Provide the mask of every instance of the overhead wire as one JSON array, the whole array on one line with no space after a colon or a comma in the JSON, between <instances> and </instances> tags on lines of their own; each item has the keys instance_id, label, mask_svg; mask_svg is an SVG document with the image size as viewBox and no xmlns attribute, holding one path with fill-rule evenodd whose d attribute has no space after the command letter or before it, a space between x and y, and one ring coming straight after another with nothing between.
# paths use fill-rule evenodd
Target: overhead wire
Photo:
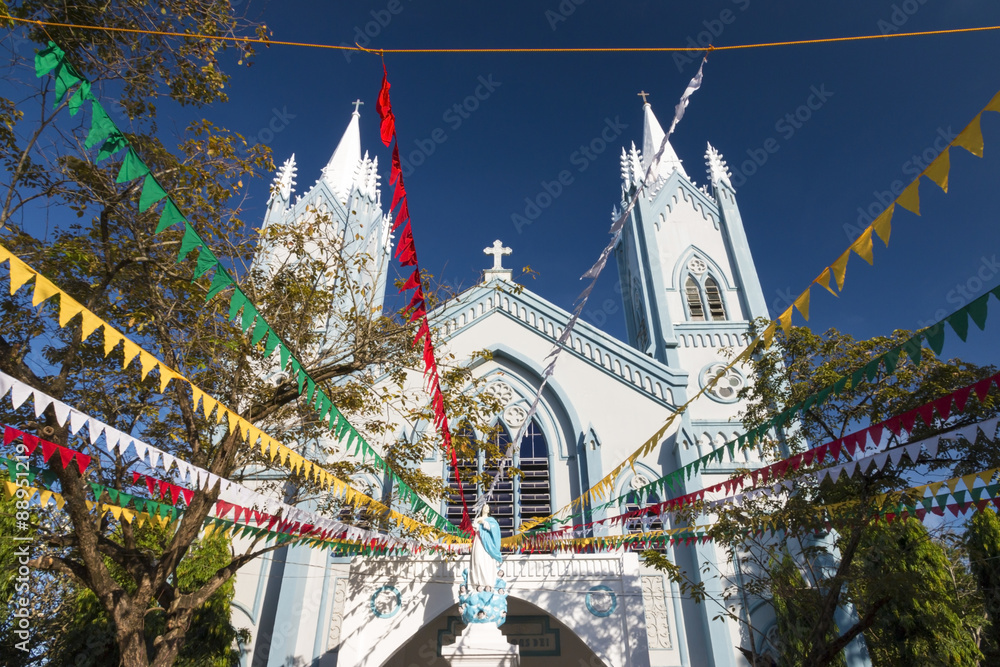
<instances>
[{"instance_id":1,"label":"overhead wire","mask_svg":"<svg viewBox=\"0 0 1000 667\"><path fill-rule=\"evenodd\" d=\"M683 52L711 52L849 42L871 40L974 33L1000 30L1000 25L897 33L860 35L727 45L664 47L494 47L472 48L366 48L357 43L353 45L314 43L272 39L265 37L243 37L232 35L217 35L107 26L77 24L16 17L4 13L0 19L25 24L47 27L65 28L134 34L142 34L226 42L245 45L286 46L372 53L381 56L388 54L474 54L497 53L504 54L527 53L630 53Z\"/></svg>"}]
</instances>

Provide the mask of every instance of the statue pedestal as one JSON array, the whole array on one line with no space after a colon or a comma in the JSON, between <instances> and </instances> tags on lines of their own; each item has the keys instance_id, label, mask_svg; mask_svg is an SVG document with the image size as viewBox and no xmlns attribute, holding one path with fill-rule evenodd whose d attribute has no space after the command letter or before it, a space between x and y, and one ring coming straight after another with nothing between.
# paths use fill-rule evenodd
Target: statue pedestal
<instances>
[{"instance_id":1,"label":"statue pedestal","mask_svg":"<svg viewBox=\"0 0 1000 667\"><path fill-rule=\"evenodd\" d=\"M519 647L508 643L498 627L493 623L472 623L467 626L454 644L441 646L441 654L451 667L519 667Z\"/></svg>"}]
</instances>

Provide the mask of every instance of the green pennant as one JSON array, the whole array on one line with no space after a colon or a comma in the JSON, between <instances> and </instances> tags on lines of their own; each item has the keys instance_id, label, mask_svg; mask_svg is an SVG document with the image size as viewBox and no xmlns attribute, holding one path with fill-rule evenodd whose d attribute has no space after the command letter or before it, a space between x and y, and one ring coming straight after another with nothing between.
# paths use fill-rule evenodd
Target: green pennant
<instances>
[{"instance_id":1,"label":"green pennant","mask_svg":"<svg viewBox=\"0 0 1000 667\"><path fill-rule=\"evenodd\" d=\"M155 233L160 233L178 223L182 223L186 222L186 218L180 211L171 198L168 197L160 217Z\"/></svg>"},{"instance_id":2,"label":"green pennant","mask_svg":"<svg viewBox=\"0 0 1000 667\"><path fill-rule=\"evenodd\" d=\"M219 262L213 252L209 249L207 245L202 245L200 249L198 258L192 278L193 282L211 270L219 267Z\"/></svg>"},{"instance_id":3,"label":"green pennant","mask_svg":"<svg viewBox=\"0 0 1000 667\"><path fill-rule=\"evenodd\" d=\"M958 504L964 504L965 500L966 491L962 490L957 490L952 493L954 498Z\"/></svg>"},{"instance_id":4,"label":"green pennant","mask_svg":"<svg viewBox=\"0 0 1000 667\"><path fill-rule=\"evenodd\" d=\"M78 113L84 102L89 99L92 100L93 96L91 91L92 83L84 79L71 97L68 103L69 115L74 116Z\"/></svg>"},{"instance_id":5,"label":"green pennant","mask_svg":"<svg viewBox=\"0 0 1000 667\"><path fill-rule=\"evenodd\" d=\"M100 502L100 499L103 494L105 490L105 487L97 483L90 482L89 485L91 488L94 495L94 502Z\"/></svg>"},{"instance_id":6,"label":"green pennant","mask_svg":"<svg viewBox=\"0 0 1000 667\"><path fill-rule=\"evenodd\" d=\"M268 331L267 339L264 352L266 357L270 357L276 347L279 345L280 341L276 334L271 330Z\"/></svg>"},{"instance_id":7,"label":"green pennant","mask_svg":"<svg viewBox=\"0 0 1000 667\"><path fill-rule=\"evenodd\" d=\"M287 367L290 353L289 349L284 344L280 344L278 350L279 348L280 364L280 369L283 370Z\"/></svg>"},{"instance_id":8,"label":"green pennant","mask_svg":"<svg viewBox=\"0 0 1000 667\"><path fill-rule=\"evenodd\" d=\"M251 338L251 342L253 346L257 346L260 342L270 330L266 322L263 317L258 317Z\"/></svg>"},{"instance_id":9,"label":"green pennant","mask_svg":"<svg viewBox=\"0 0 1000 667\"><path fill-rule=\"evenodd\" d=\"M868 362L864 369L865 374L869 382L873 382L877 376L881 363L881 359L878 357Z\"/></svg>"},{"instance_id":10,"label":"green pennant","mask_svg":"<svg viewBox=\"0 0 1000 667\"><path fill-rule=\"evenodd\" d=\"M967 340L969 324L968 319L968 313L966 308L961 308L946 318L947 321L963 343Z\"/></svg>"},{"instance_id":11,"label":"green pennant","mask_svg":"<svg viewBox=\"0 0 1000 667\"><path fill-rule=\"evenodd\" d=\"M128 141L121 133L117 131L111 133L101 146L98 153L96 160L99 163L113 155L129 145Z\"/></svg>"},{"instance_id":12,"label":"green pennant","mask_svg":"<svg viewBox=\"0 0 1000 667\"><path fill-rule=\"evenodd\" d=\"M839 379L832 387L833 391L838 395L842 393L845 389L847 385L848 380L848 376L844 376Z\"/></svg>"},{"instance_id":13,"label":"green pennant","mask_svg":"<svg viewBox=\"0 0 1000 667\"><path fill-rule=\"evenodd\" d=\"M943 322L939 322L924 330L923 333L929 345L936 355L940 355L943 348L945 337L945 331Z\"/></svg>"},{"instance_id":14,"label":"green pennant","mask_svg":"<svg viewBox=\"0 0 1000 667\"><path fill-rule=\"evenodd\" d=\"M942 508L946 506L949 498L949 494L945 493L946 494L941 494L935 497L934 498L938 504L938 506Z\"/></svg>"},{"instance_id":15,"label":"green pennant","mask_svg":"<svg viewBox=\"0 0 1000 667\"><path fill-rule=\"evenodd\" d=\"M49 41L47 48L36 53L35 58L35 65L36 77L40 78L52 71L59 63L63 61L65 54L61 48L52 41Z\"/></svg>"},{"instance_id":16,"label":"green pennant","mask_svg":"<svg viewBox=\"0 0 1000 667\"><path fill-rule=\"evenodd\" d=\"M118 490L111 488L107 488L106 490L112 503L119 504L119 494Z\"/></svg>"},{"instance_id":17,"label":"green pennant","mask_svg":"<svg viewBox=\"0 0 1000 667\"><path fill-rule=\"evenodd\" d=\"M821 390L816 394L817 404L821 404L825 403L833 391L833 386L827 386Z\"/></svg>"},{"instance_id":18,"label":"green pennant","mask_svg":"<svg viewBox=\"0 0 1000 667\"><path fill-rule=\"evenodd\" d=\"M248 333L254 322L257 312L255 306L248 301L243 310L241 324L241 329L244 333Z\"/></svg>"},{"instance_id":19,"label":"green pennant","mask_svg":"<svg viewBox=\"0 0 1000 667\"><path fill-rule=\"evenodd\" d=\"M191 251L205 245L193 227L189 223L185 221L184 226L184 233L180 245L177 258L178 263L182 262Z\"/></svg>"},{"instance_id":20,"label":"green pennant","mask_svg":"<svg viewBox=\"0 0 1000 667\"><path fill-rule=\"evenodd\" d=\"M166 192L150 172L145 178L139 202L139 209L142 213L167 196Z\"/></svg>"},{"instance_id":21,"label":"green pennant","mask_svg":"<svg viewBox=\"0 0 1000 667\"><path fill-rule=\"evenodd\" d=\"M735 461L735 451L736 441L730 441L725 448L727 448L730 462Z\"/></svg>"},{"instance_id":22,"label":"green pennant","mask_svg":"<svg viewBox=\"0 0 1000 667\"><path fill-rule=\"evenodd\" d=\"M898 364L898 360L901 353L901 349L897 347L885 352L882 356L882 360L885 366L888 375L893 375Z\"/></svg>"},{"instance_id":23,"label":"green pennant","mask_svg":"<svg viewBox=\"0 0 1000 667\"><path fill-rule=\"evenodd\" d=\"M64 61L58 64L55 70L55 100L52 108L57 108L70 88L84 80L78 74L72 64L64 60Z\"/></svg>"},{"instance_id":24,"label":"green pennant","mask_svg":"<svg viewBox=\"0 0 1000 667\"><path fill-rule=\"evenodd\" d=\"M853 372L850 377L851 379L851 385L852 389L856 388L861 382L864 378L865 374L865 366Z\"/></svg>"},{"instance_id":25,"label":"green pennant","mask_svg":"<svg viewBox=\"0 0 1000 667\"><path fill-rule=\"evenodd\" d=\"M300 365L297 359L293 358L291 362L292 369L298 385L298 394L302 395L305 381L305 374L302 370Z\"/></svg>"},{"instance_id":26,"label":"green pennant","mask_svg":"<svg viewBox=\"0 0 1000 667\"><path fill-rule=\"evenodd\" d=\"M312 378L307 376L306 380L307 388L307 404L311 404L314 395L315 389L315 383Z\"/></svg>"},{"instance_id":27,"label":"green pennant","mask_svg":"<svg viewBox=\"0 0 1000 667\"><path fill-rule=\"evenodd\" d=\"M245 306L249 301L239 288L236 288L231 297L229 313L229 320L235 322L239 314L241 308Z\"/></svg>"},{"instance_id":28,"label":"green pennant","mask_svg":"<svg viewBox=\"0 0 1000 667\"><path fill-rule=\"evenodd\" d=\"M970 494L973 500L977 502L980 501L983 494L987 489L984 487L975 487L969 491Z\"/></svg>"},{"instance_id":29,"label":"green pennant","mask_svg":"<svg viewBox=\"0 0 1000 667\"><path fill-rule=\"evenodd\" d=\"M227 272L223 269L221 265L217 265L215 273L204 301L208 302L222 291L232 285L233 283Z\"/></svg>"},{"instance_id":30,"label":"green pennant","mask_svg":"<svg viewBox=\"0 0 1000 667\"><path fill-rule=\"evenodd\" d=\"M984 330L987 318L989 293L986 293L969 303L965 308L968 314L979 329Z\"/></svg>"},{"instance_id":31,"label":"green pennant","mask_svg":"<svg viewBox=\"0 0 1000 667\"><path fill-rule=\"evenodd\" d=\"M143 498L139 497L133 497L132 502L137 511L142 512L144 511L146 506L147 500Z\"/></svg>"},{"instance_id":32,"label":"green pennant","mask_svg":"<svg viewBox=\"0 0 1000 667\"><path fill-rule=\"evenodd\" d=\"M126 183L149 174L149 169L130 146L123 161L118 175L116 179L116 183Z\"/></svg>"},{"instance_id":33,"label":"green pennant","mask_svg":"<svg viewBox=\"0 0 1000 667\"><path fill-rule=\"evenodd\" d=\"M921 334L917 334L900 345L901 350L907 354L913 364L918 365L921 363L922 355L922 344L923 338Z\"/></svg>"},{"instance_id":34,"label":"green pennant","mask_svg":"<svg viewBox=\"0 0 1000 667\"><path fill-rule=\"evenodd\" d=\"M121 134L117 127L96 99L92 101L91 125L85 143L86 149L91 149L115 133ZM139 174L136 178L145 174Z\"/></svg>"}]
</instances>

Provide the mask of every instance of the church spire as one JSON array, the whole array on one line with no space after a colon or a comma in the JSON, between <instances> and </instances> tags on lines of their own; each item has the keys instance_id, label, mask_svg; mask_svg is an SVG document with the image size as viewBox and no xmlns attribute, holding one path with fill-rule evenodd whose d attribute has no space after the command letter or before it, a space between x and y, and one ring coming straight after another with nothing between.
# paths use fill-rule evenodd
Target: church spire
<instances>
[{"instance_id":1,"label":"church spire","mask_svg":"<svg viewBox=\"0 0 1000 667\"><path fill-rule=\"evenodd\" d=\"M296 179L297 170L294 152L289 159L285 161L281 168L279 169L273 182L271 198L280 200L287 204L290 200L293 189L296 184L295 177Z\"/></svg>"},{"instance_id":2,"label":"church spire","mask_svg":"<svg viewBox=\"0 0 1000 667\"><path fill-rule=\"evenodd\" d=\"M642 154L642 169L647 170L665 137L665 133L653 112L651 106L648 101L644 103L644 124ZM666 145L657 170L653 175L654 179L661 178L666 178L676 170L686 178L688 177L676 153L668 141Z\"/></svg>"},{"instance_id":3,"label":"church spire","mask_svg":"<svg viewBox=\"0 0 1000 667\"><path fill-rule=\"evenodd\" d=\"M362 159L359 123L360 114L355 103L355 109L348 125L330 160L322 172L322 178L338 196L346 198L356 178L359 163Z\"/></svg>"}]
</instances>

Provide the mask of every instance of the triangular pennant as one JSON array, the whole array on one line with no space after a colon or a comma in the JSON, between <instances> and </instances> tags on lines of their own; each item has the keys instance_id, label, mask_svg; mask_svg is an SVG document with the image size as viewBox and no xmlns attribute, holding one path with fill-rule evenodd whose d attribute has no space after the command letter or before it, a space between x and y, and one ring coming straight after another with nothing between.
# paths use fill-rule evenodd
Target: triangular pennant
<instances>
[{"instance_id":1,"label":"triangular pennant","mask_svg":"<svg viewBox=\"0 0 1000 667\"><path fill-rule=\"evenodd\" d=\"M143 186L139 202L139 209L142 213L167 196L166 192L150 172L145 177Z\"/></svg>"},{"instance_id":2,"label":"triangular pennant","mask_svg":"<svg viewBox=\"0 0 1000 667\"><path fill-rule=\"evenodd\" d=\"M211 284L206 294L205 301L209 301L222 291L232 285L233 281L225 270L219 265L217 265Z\"/></svg>"},{"instance_id":3,"label":"triangular pennant","mask_svg":"<svg viewBox=\"0 0 1000 667\"><path fill-rule=\"evenodd\" d=\"M895 204L893 203L881 214L876 218L871 227L887 247L889 242L891 231L891 220L894 212Z\"/></svg>"},{"instance_id":4,"label":"triangular pennant","mask_svg":"<svg viewBox=\"0 0 1000 667\"><path fill-rule=\"evenodd\" d=\"M919 216L920 212L919 187L919 178L905 188L899 196L896 201L900 205L906 209Z\"/></svg>"},{"instance_id":5,"label":"triangular pennant","mask_svg":"<svg viewBox=\"0 0 1000 667\"><path fill-rule=\"evenodd\" d=\"M826 267L821 273L813 282L820 285L823 287L833 295L838 297L838 294L830 287L831 273L830 268Z\"/></svg>"},{"instance_id":6,"label":"triangular pennant","mask_svg":"<svg viewBox=\"0 0 1000 667\"><path fill-rule=\"evenodd\" d=\"M132 147L129 147L127 151L116 180L118 184L129 182L149 174L149 169L136 153Z\"/></svg>"},{"instance_id":7,"label":"triangular pennant","mask_svg":"<svg viewBox=\"0 0 1000 667\"><path fill-rule=\"evenodd\" d=\"M982 157L984 145L980 123L981 113L977 115L952 143L956 146L964 148L977 157Z\"/></svg>"},{"instance_id":8,"label":"triangular pennant","mask_svg":"<svg viewBox=\"0 0 1000 667\"><path fill-rule=\"evenodd\" d=\"M946 193L948 192L948 186L950 166L949 148L946 147L942 153L925 169L924 173L928 178L934 182Z\"/></svg>"},{"instance_id":9,"label":"triangular pennant","mask_svg":"<svg viewBox=\"0 0 1000 667\"><path fill-rule=\"evenodd\" d=\"M810 290L808 287L793 303L794 307L799 310L805 320L808 321L809 317Z\"/></svg>"},{"instance_id":10,"label":"triangular pennant","mask_svg":"<svg viewBox=\"0 0 1000 667\"><path fill-rule=\"evenodd\" d=\"M851 245L851 249L866 261L869 265L873 265L872 227L868 227Z\"/></svg>"},{"instance_id":11,"label":"triangular pennant","mask_svg":"<svg viewBox=\"0 0 1000 667\"><path fill-rule=\"evenodd\" d=\"M172 199L168 198L161 214L155 233L160 233L176 224L186 222L186 218L180 211L174 203Z\"/></svg>"},{"instance_id":12,"label":"triangular pennant","mask_svg":"<svg viewBox=\"0 0 1000 667\"><path fill-rule=\"evenodd\" d=\"M177 263L181 262L193 249L202 247L204 243L193 227L186 220L184 223L184 234L181 241L177 257Z\"/></svg>"}]
</instances>

